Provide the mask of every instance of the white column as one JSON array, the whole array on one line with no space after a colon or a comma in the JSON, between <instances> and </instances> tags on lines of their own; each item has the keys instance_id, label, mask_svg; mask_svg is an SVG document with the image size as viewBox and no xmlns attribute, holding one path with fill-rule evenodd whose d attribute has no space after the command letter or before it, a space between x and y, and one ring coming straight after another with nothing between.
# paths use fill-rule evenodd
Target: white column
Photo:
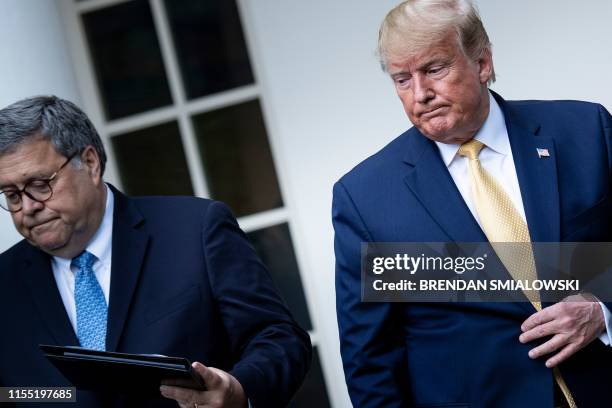
<instances>
[{"instance_id":1,"label":"white column","mask_svg":"<svg viewBox=\"0 0 612 408\"><path fill-rule=\"evenodd\" d=\"M65 35L62 26L56 1L38 0L3 0L0 4L0 37L2 41L0 48L0 80L2 84L0 95L0 109L20 99L36 95L53 94L80 104L80 100L72 67ZM0 253L21 239L14 226L8 213L0 209Z\"/></svg>"}]
</instances>

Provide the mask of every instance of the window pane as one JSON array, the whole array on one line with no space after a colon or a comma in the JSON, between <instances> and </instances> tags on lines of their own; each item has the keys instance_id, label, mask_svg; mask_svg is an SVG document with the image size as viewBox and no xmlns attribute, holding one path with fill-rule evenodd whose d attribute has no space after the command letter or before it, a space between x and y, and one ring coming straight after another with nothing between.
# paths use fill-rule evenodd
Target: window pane
<instances>
[{"instance_id":1,"label":"window pane","mask_svg":"<svg viewBox=\"0 0 612 408\"><path fill-rule=\"evenodd\" d=\"M322 408L330 407L328 396L316 346L313 350L313 358L311 370L308 373L303 384L294 397L288 405L288 408L309 408L313 407Z\"/></svg>"},{"instance_id":2,"label":"window pane","mask_svg":"<svg viewBox=\"0 0 612 408\"><path fill-rule=\"evenodd\" d=\"M312 326L308 311L291 238L289 232L287 223L255 231L247 234L262 261L268 268L273 280L279 289L283 298L286 302L296 321L306 330L311 330Z\"/></svg>"},{"instance_id":3,"label":"window pane","mask_svg":"<svg viewBox=\"0 0 612 408\"><path fill-rule=\"evenodd\" d=\"M114 119L168 105L172 103L161 55L160 49L153 22L148 0L137 0L83 14L83 22L107 119Z\"/></svg>"},{"instance_id":4,"label":"window pane","mask_svg":"<svg viewBox=\"0 0 612 408\"><path fill-rule=\"evenodd\" d=\"M149 128L113 137L111 141L124 190L128 195L194 195L177 122L171 122Z\"/></svg>"},{"instance_id":5,"label":"window pane","mask_svg":"<svg viewBox=\"0 0 612 408\"><path fill-rule=\"evenodd\" d=\"M182 73L188 99L192 99L198 97L253 83L253 76L237 8L234 0L179 1L173 0L166 0L165 3L180 67Z\"/></svg>"},{"instance_id":6,"label":"window pane","mask_svg":"<svg viewBox=\"0 0 612 408\"><path fill-rule=\"evenodd\" d=\"M261 111L258 100L244 103L194 116L194 125L200 152L205 169L211 196L228 204L237 216L241 216L279 207L283 204Z\"/></svg>"}]
</instances>

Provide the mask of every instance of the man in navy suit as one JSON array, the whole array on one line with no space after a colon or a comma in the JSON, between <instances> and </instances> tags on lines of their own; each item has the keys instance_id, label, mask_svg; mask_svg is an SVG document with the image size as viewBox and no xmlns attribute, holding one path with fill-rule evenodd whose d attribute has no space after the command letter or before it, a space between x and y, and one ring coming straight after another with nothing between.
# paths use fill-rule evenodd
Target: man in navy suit
<instances>
[{"instance_id":1,"label":"man in navy suit","mask_svg":"<svg viewBox=\"0 0 612 408\"><path fill-rule=\"evenodd\" d=\"M103 143L85 114L70 102L54 97L39 97L22 100L0 111L0 207L10 212L17 230L25 239L0 255L0 320L3 326L0 338L0 386L69 386L67 380L44 358L38 344L73 345L119 352L157 354L189 358L208 389L200 391L167 384L161 387L159 397L108 395L77 391L79 406L152 406L211 407L266 407L285 406L301 383L310 365L311 346L308 334L296 324L276 290L268 274L225 204L191 197L152 197L130 198L102 181L106 159Z\"/></svg>"},{"instance_id":2,"label":"man in navy suit","mask_svg":"<svg viewBox=\"0 0 612 408\"><path fill-rule=\"evenodd\" d=\"M508 227L505 218L524 228L528 242L610 241L612 237L612 117L601 105L578 102L507 101L487 89L494 77L490 42L473 4L463 0L407 0L390 11L380 29L379 50L384 69L388 72L413 127L342 177L334 186L333 219L335 234L337 310L345 375L352 402L357 407L598 407L610 405L609 388L612 383L612 351L610 347L610 306L587 292L543 308L536 302L496 303L367 303L361 301L361 242L500 242L489 238ZM508 202L491 228L490 204L485 189ZM469 146L477 146L473 157ZM492 180L483 188L482 180ZM501 213L512 213L502 220Z\"/></svg>"}]
</instances>

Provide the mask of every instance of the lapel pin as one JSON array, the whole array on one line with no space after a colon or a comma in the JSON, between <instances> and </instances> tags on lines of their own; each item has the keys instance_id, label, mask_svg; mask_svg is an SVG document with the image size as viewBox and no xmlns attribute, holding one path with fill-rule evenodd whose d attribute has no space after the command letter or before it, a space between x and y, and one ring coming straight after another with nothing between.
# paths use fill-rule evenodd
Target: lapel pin
<instances>
[{"instance_id":1,"label":"lapel pin","mask_svg":"<svg viewBox=\"0 0 612 408\"><path fill-rule=\"evenodd\" d=\"M537 148L538 157L540 158L545 157L550 157L550 155L548 149L541 148Z\"/></svg>"}]
</instances>

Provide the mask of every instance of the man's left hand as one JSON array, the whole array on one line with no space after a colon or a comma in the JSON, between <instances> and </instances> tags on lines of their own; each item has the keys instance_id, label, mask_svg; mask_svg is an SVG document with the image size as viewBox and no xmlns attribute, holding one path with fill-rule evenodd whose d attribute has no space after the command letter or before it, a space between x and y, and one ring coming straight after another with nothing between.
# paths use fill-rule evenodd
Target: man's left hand
<instances>
[{"instance_id":1,"label":"man's left hand","mask_svg":"<svg viewBox=\"0 0 612 408\"><path fill-rule=\"evenodd\" d=\"M219 369L211 367L207 367L198 362L193 362L192 367L203 379L207 389L202 391L181 387L176 385L170 380L164 381L160 389L162 395L167 398L176 400L181 408L244 408L248 406L247 398L241 385L235 377L228 373Z\"/></svg>"},{"instance_id":2,"label":"man's left hand","mask_svg":"<svg viewBox=\"0 0 612 408\"><path fill-rule=\"evenodd\" d=\"M531 315L521 326L522 333L519 338L520 343L526 343L542 337L553 336L548 341L530 350L529 357L533 359L559 351L545 361L546 367L551 368L556 366L587 345L601 334L605 328L604 316L599 303L593 295L585 293L567 297L562 301Z\"/></svg>"}]
</instances>

